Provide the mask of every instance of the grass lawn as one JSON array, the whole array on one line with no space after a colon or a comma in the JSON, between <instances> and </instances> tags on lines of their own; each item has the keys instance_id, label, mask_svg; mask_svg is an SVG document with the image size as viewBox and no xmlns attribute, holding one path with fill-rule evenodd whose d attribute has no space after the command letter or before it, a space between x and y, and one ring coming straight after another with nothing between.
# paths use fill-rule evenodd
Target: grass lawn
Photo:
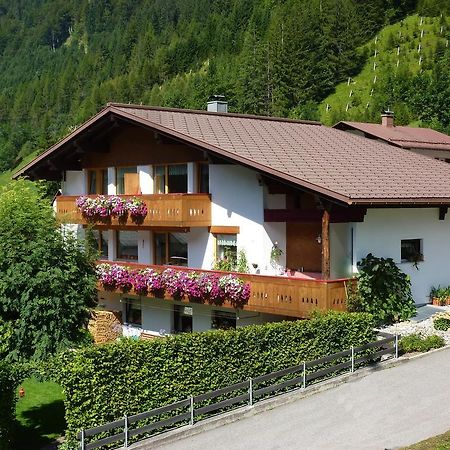
<instances>
[{"instance_id":1,"label":"grass lawn","mask_svg":"<svg viewBox=\"0 0 450 450\"><path fill-rule=\"evenodd\" d=\"M54 441L58 437L64 433L65 426L64 413L63 397L61 389L59 385L53 382L40 382L34 378L30 378L21 383L25 391L25 396L19 399L16 408L16 417L18 422L17 439L17 444L15 448L18 450L38 450Z\"/></svg>"},{"instance_id":2,"label":"grass lawn","mask_svg":"<svg viewBox=\"0 0 450 450\"><path fill-rule=\"evenodd\" d=\"M450 450L450 431L445 433L415 444L411 446L405 448L404 450Z\"/></svg>"}]
</instances>

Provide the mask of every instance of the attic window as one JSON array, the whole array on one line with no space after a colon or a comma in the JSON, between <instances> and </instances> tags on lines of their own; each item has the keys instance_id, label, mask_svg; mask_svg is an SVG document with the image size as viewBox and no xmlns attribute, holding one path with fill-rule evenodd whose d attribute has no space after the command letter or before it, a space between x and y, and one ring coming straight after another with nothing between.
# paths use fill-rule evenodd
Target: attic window
<instances>
[{"instance_id":1,"label":"attic window","mask_svg":"<svg viewBox=\"0 0 450 450\"><path fill-rule=\"evenodd\" d=\"M408 239L404 240L401 240L401 262L411 262L416 263L423 260L423 250L422 239Z\"/></svg>"}]
</instances>

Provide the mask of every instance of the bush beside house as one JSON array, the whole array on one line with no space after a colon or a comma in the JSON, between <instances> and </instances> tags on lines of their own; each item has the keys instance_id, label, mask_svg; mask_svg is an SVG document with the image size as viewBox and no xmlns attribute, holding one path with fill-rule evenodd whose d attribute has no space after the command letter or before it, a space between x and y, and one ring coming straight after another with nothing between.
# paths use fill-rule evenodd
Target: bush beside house
<instances>
[{"instance_id":1,"label":"bush beside house","mask_svg":"<svg viewBox=\"0 0 450 450\"><path fill-rule=\"evenodd\" d=\"M348 303L348 307L349 311L354 311L367 312L373 315L374 319L378 325L391 323L409 319L415 314L415 304L411 292L411 283L409 278L406 274L402 272L391 258L382 258L369 254L357 263L358 269L357 284L354 284L350 293Z\"/></svg>"},{"instance_id":2,"label":"bush beside house","mask_svg":"<svg viewBox=\"0 0 450 450\"><path fill-rule=\"evenodd\" d=\"M353 345L361 345L375 339L372 316L364 313L328 313L313 316L312 320L257 325L231 330L176 335L162 340L143 341L125 340L110 344L63 353L56 364L55 377L62 386L65 394L66 418L68 426L67 435L69 443L73 443L78 430L95 426L120 418L125 414L134 414L173 402L194 395L206 392L260 375L298 364L305 360L310 360L346 349Z\"/></svg>"},{"instance_id":3,"label":"bush beside house","mask_svg":"<svg viewBox=\"0 0 450 450\"><path fill-rule=\"evenodd\" d=\"M9 450L14 448L15 409L17 398L17 388L20 382L21 383L28 373L22 365L7 363L1 360L0 365L0 450Z\"/></svg>"}]
</instances>

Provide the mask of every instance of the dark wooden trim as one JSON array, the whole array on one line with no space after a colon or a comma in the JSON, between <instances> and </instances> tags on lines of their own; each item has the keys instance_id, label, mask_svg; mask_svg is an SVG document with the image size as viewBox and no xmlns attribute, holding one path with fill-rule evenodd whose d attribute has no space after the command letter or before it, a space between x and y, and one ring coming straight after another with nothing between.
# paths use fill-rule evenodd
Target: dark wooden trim
<instances>
[{"instance_id":1,"label":"dark wooden trim","mask_svg":"<svg viewBox=\"0 0 450 450\"><path fill-rule=\"evenodd\" d=\"M318 210L299 210L277 209L264 209L264 222L320 222L322 219L322 211ZM365 208L349 208L340 210L334 209L330 215L330 223L363 222L367 209Z\"/></svg>"},{"instance_id":2,"label":"dark wooden trim","mask_svg":"<svg viewBox=\"0 0 450 450\"><path fill-rule=\"evenodd\" d=\"M323 279L330 279L330 247L329 232L330 216L329 212L325 209L322 216L322 275Z\"/></svg>"}]
</instances>

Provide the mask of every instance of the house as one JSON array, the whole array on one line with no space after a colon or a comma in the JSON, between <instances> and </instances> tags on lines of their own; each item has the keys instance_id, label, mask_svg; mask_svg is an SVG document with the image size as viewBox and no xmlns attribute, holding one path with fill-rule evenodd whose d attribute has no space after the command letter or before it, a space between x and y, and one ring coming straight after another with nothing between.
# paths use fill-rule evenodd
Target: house
<instances>
[{"instance_id":1,"label":"house","mask_svg":"<svg viewBox=\"0 0 450 450\"><path fill-rule=\"evenodd\" d=\"M345 309L349 279L356 273L356 262L371 252L378 256L393 258L411 278L414 297L417 303L426 303L431 285L449 284L450 222L447 212L450 201L450 166L404 149L311 122L208 111L197 111L110 103L104 109L19 171L15 176L61 181L62 194L55 199L55 210L65 227L81 235L91 228L103 260L138 269L172 267L179 273L196 271L209 274L215 260L233 257L244 251L250 270L237 276L250 285L250 299L241 309L228 301L218 304L203 304L169 296L124 294L99 288L99 307L122 312L125 334L147 333L153 335L193 330L197 331L293 318L307 318L313 310ZM80 196L95 198L103 194L132 198L147 208L140 222L127 217L92 221L80 212ZM208 109L226 109L224 102L212 101Z\"/></svg>"},{"instance_id":2,"label":"house","mask_svg":"<svg viewBox=\"0 0 450 450\"><path fill-rule=\"evenodd\" d=\"M350 132L371 139L382 141L394 146L410 150L414 152L447 162L450 162L450 136L429 128L422 128L406 126L398 126L394 125L394 113L391 111L386 111L381 116L381 124L359 122L341 121L334 125L334 128Z\"/></svg>"}]
</instances>

